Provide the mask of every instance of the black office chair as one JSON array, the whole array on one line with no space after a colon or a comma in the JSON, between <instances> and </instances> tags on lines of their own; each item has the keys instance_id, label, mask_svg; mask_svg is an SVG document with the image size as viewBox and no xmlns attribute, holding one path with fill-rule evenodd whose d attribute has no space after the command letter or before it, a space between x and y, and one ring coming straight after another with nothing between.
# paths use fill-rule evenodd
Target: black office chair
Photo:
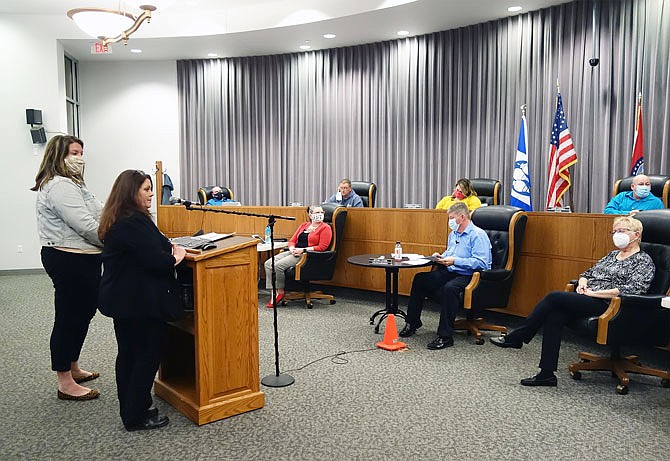
<instances>
[{"instance_id":1,"label":"black office chair","mask_svg":"<svg viewBox=\"0 0 670 461\"><path fill-rule=\"evenodd\" d=\"M364 207L374 207L376 199L377 187L374 182L358 181L351 181L351 187L354 192L361 197Z\"/></svg>"},{"instance_id":2,"label":"black office chair","mask_svg":"<svg viewBox=\"0 0 670 461\"><path fill-rule=\"evenodd\" d=\"M666 346L670 341L670 310L661 306L661 298L670 295L670 219L670 209L642 211L635 215L643 224L641 247L654 261L656 268L655 276L646 295L622 295L611 299L608 310L600 316L578 319L569 323L568 327L582 335L594 338L596 343L609 346L611 356L603 357L582 351L578 355L580 362L571 364L568 369L574 380L582 379L582 371L609 371L618 377L617 394L628 394L629 377L627 373L634 373L660 377L662 387L670 387L670 372L642 366L637 356L622 356L622 347L627 346L643 345L648 346ZM574 291L577 281L568 284L567 290Z\"/></svg>"},{"instance_id":3,"label":"black office chair","mask_svg":"<svg viewBox=\"0 0 670 461\"><path fill-rule=\"evenodd\" d=\"M497 179L477 178L475 179L470 179L471 186L472 186L481 202L490 205L500 205L502 201L501 197L502 191L501 184Z\"/></svg>"},{"instance_id":4,"label":"black office chair","mask_svg":"<svg viewBox=\"0 0 670 461\"><path fill-rule=\"evenodd\" d=\"M518 262L528 215L519 208L506 205L492 205L474 210L472 214L472 220L475 225L485 231L489 237L492 247L492 264L490 270L477 271L473 274L470 282L466 287L463 294L463 306L466 311L466 317L455 321L454 330L464 330L475 337L475 343L480 345L485 342L480 330L506 332L506 327L488 323L480 315L484 309L506 307L510 297L516 266Z\"/></svg>"},{"instance_id":5,"label":"black office chair","mask_svg":"<svg viewBox=\"0 0 670 461\"><path fill-rule=\"evenodd\" d=\"M202 206L210 199L212 198L212 189L217 185L212 185L208 186L204 186L199 188L197 192L199 202ZM219 186L222 190L224 197L234 201L233 191L229 188L224 186Z\"/></svg>"},{"instance_id":6,"label":"black office chair","mask_svg":"<svg viewBox=\"0 0 670 461\"><path fill-rule=\"evenodd\" d=\"M286 301L304 299L308 310L313 307L312 299L327 299L332 305L336 302L333 296L319 291L313 291L310 282L315 281L332 279L335 269L338 251L342 243L347 214L347 208L334 203L324 203L320 206L324 209L324 222L331 224L333 232L331 243L327 251L319 252L309 251L301 255L299 262L295 267L286 270L286 293L282 304L286 305Z\"/></svg>"},{"instance_id":7,"label":"black office chair","mask_svg":"<svg viewBox=\"0 0 670 461\"><path fill-rule=\"evenodd\" d=\"M670 208L670 176L666 175L647 175L651 184L651 193L655 196L662 200L663 203L666 208ZM634 176L629 176L629 177L617 180L614 185L612 194L615 196L619 193L623 192L630 191Z\"/></svg>"}]
</instances>

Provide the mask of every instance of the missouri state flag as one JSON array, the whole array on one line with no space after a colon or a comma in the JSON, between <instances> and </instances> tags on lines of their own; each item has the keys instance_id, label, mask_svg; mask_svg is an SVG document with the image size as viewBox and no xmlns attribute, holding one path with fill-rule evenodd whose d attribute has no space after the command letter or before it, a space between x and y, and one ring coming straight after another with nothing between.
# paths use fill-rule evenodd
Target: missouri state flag
<instances>
[{"instance_id":1,"label":"missouri state flag","mask_svg":"<svg viewBox=\"0 0 670 461\"><path fill-rule=\"evenodd\" d=\"M639 94L636 112L635 127L632 156L630 167L630 175L635 176L644 173L643 135L642 120L641 94Z\"/></svg>"},{"instance_id":2,"label":"missouri state flag","mask_svg":"<svg viewBox=\"0 0 670 461\"><path fill-rule=\"evenodd\" d=\"M522 112L521 125L519 135L515 161L514 166L510 205L521 208L526 211L532 211L531 192L531 183L529 174L527 142L527 124L525 114L525 104Z\"/></svg>"},{"instance_id":3,"label":"missouri state flag","mask_svg":"<svg viewBox=\"0 0 670 461\"><path fill-rule=\"evenodd\" d=\"M562 198L564 194L571 185L571 180L568 168L577 162L577 156L568 127L562 103L562 99L560 91L557 96L557 106L551 136L551 145L549 167L547 200L546 209L563 206Z\"/></svg>"}]
</instances>

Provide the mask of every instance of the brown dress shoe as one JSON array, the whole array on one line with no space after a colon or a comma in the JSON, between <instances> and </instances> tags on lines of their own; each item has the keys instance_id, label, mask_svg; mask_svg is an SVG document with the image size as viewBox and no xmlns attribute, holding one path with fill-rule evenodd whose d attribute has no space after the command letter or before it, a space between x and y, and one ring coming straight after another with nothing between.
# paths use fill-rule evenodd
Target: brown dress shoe
<instances>
[{"instance_id":1,"label":"brown dress shoe","mask_svg":"<svg viewBox=\"0 0 670 461\"><path fill-rule=\"evenodd\" d=\"M100 393L96 390L91 390L86 394L79 396L70 395L58 390L58 399L65 400L79 401L83 401L95 399L99 397Z\"/></svg>"},{"instance_id":2,"label":"brown dress shoe","mask_svg":"<svg viewBox=\"0 0 670 461\"><path fill-rule=\"evenodd\" d=\"M81 377L73 377L74 381L79 384L85 382L93 380L99 377L101 373L96 372L92 372L90 375Z\"/></svg>"}]
</instances>

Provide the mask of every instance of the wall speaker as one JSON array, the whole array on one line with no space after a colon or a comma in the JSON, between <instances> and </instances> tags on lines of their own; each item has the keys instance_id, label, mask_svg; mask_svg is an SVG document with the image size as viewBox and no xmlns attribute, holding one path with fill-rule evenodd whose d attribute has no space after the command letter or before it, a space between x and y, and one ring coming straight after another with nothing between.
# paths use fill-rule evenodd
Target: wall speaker
<instances>
[{"instance_id":1,"label":"wall speaker","mask_svg":"<svg viewBox=\"0 0 670 461\"><path fill-rule=\"evenodd\" d=\"M40 125L43 123L42 120L42 112L41 110L33 109L26 109L26 116L27 124L34 125Z\"/></svg>"},{"instance_id":2,"label":"wall speaker","mask_svg":"<svg viewBox=\"0 0 670 461\"><path fill-rule=\"evenodd\" d=\"M38 127L40 128L31 128L30 130L33 144L43 144L47 141L45 129L42 127Z\"/></svg>"}]
</instances>

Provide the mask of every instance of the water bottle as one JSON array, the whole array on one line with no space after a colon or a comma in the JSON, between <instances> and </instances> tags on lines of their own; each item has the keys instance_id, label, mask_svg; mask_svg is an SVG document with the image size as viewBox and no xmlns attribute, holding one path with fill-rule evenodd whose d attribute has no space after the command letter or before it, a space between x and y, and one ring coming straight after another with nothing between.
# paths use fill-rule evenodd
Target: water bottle
<instances>
[{"instance_id":1,"label":"water bottle","mask_svg":"<svg viewBox=\"0 0 670 461\"><path fill-rule=\"evenodd\" d=\"M270 244L271 242L271 229L269 225L267 225L265 229L265 242L266 244Z\"/></svg>"},{"instance_id":2,"label":"water bottle","mask_svg":"<svg viewBox=\"0 0 670 461\"><path fill-rule=\"evenodd\" d=\"M400 241L396 241L394 252L393 256L394 260L398 262L402 261L402 249Z\"/></svg>"}]
</instances>

